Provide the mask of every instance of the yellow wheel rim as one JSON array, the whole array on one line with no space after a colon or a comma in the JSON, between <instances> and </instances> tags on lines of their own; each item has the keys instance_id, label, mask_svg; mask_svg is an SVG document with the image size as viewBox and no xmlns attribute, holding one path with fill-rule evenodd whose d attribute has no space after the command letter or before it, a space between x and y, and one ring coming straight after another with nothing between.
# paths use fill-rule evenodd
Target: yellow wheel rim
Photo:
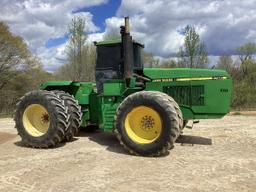
<instances>
[{"instance_id":1,"label":"yellow wheel rim","mask_svg":"<svg viewBox=\"0 0 256 192\"><path fill-rule=\"evenodd\" d=\"M162 123L160 115L154 109L144 106L140 106L135 108L130 112L128 113L125 119L125 129L130 139L131 139L135 142L141 144L149 144L153 142L158 139L162 131Z\"/></svg>"},{"instance_id":2,"label":"yellow wheel rim","mask_svg":"<svg viewBox=\"0 0 256 192\"><path fill-rule=\"evenodd\" d=\"M48 130L50 126L50 117L48 112L42 105L36 104L32 104L26 108L24 112L22 122L23 120L23 125L27 132L31 135L35 137L39 137L45 134Z\"/></svg>"}]
</instances>

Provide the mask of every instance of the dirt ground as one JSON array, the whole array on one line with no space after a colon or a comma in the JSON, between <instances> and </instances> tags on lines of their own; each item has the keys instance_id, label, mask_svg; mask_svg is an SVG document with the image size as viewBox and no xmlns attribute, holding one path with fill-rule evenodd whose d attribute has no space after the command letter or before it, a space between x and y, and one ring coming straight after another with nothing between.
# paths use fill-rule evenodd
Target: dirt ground
<instances>
[{"instance_id":1,"label":"dirt ground","mask_svg":"<svg viewBox=\"0 0 256 192\"><path fill-rule=\"evenodd\" d=\"M192 130L186 129L183 136L179 139L174 149L170 151L170 155L159 158L150 158L131 156L119 145L116 139L112 134L100 133L87 133L83 132L72 142L62 145L57 148L44 150L34 149L24 147L16 133L12 119L0 119L0 192L11 191L53 191L91 191L95 192L102 191L110 191L127 192L139 191L143 192L158 191L178 192L205 191L256 191L256 116L227 116L221 120L203 120L198 124L196 124Z\"/></svg>"}]
</instances>

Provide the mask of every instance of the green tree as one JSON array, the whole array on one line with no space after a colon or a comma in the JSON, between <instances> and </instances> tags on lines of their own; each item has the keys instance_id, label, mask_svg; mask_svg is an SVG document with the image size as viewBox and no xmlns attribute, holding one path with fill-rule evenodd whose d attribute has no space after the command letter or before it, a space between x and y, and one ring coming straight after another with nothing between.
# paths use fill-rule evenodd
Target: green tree
<instances>
[{"instance_id":1,"label":"green tree","mask_svg":"<svg viewBox=\"0 0 256 192\"><path fill-rule=\"evenodd\" d=\"M161 64L161 68L176 68L177 66L177 62L176 61L172 59L167 59L169 60L162 61Z\"/></svg>"},{"instance_id":2,"label":"green tree","mask_svg":"<svg viewBox=\"0 0 256 192\"><path fill-rule=\"evenodd\" d=\"M241 66L242 72L244 75L244 76L248 75L248 65L247 67L248 61L253 59L253 55L256 54L256 44L254 43L247 43L245 44L244 45L239 47L238 49L237 47L237 52L239 56L241 62Z\"/></svg>"},{"instance_id":3,"label":"green tree","mask_svg":"<svg viewBox=\"0 0 256 192\"><path fill-rule=\"evenodd\" d=\"M143 58L144 66L150 68L159 67L160 65L160 61L157 57L156 59L152 53L150 53L143 51Z\"/></svg>"},{"instance_id":4,"label":"green tree","mask_svg":"<svg viewBox=\"0 0 256 192\"><path fill-rule=\"evenodd\" d=\"M237 52L241 61L241 63L245 62L247 60L251 60L253 55L256 54L256 44L254 43L247 43L243 45L238 48L237 47Z\"/></svg>"},{"instance_id":5,"label":"green tree","mask_svg":"<svg viewBox=\"0 0 256 192\"><path fill-rule=\"evenodd\" d=\"M35 58L31 56L27 46L21 37L13 35L10 31L8 26L4 23L0 21L0 89L4 89L2 88L8 83L9 79L13 78L16 73L14 71L17 69L21 70L23 69L27 69L33 65L35 64Z\"/></svg>"},{"instance_id":6,"label":"green tree","mask_svg":"<svg viewBox=\"0 0 256 192\"><path fill-rule=\"evenodd\" d=\"M205 44L202 42L199 35L196 31L194 27L188 26L185 29L185 38L183 47L180 48L178 55L179 59L178 66L180 67L199 68L206 68L208 63L208 55L207 53Z\"/></svg>"},{"instance_id":7,"label":"green tree","mask_svg":"<svg viewBox=\"0 0 256 192\"><path fill-rule=\"evenodd\" d=\"M8 26L4 23L0 21L0 115L8 115L12 113L19 98L25 94L25 93L34 89L38 89L39 85L43 82L50 79L52 75L44 71L40 62L38 58L32 55L23 39L21 37L13 35L10 31Z\"/></svg>"},{"instance_id":8,"label":"green tree","mask_svg":"<svg viewBox=\"0 0 256 192\"><path fill-rule=\"evenodd\" d=\"M79 17L74 17L76 18L73 18L71 23L69 26L69 31L70 35L69 39L69 43L66 50L67 50L68 60L69 63L71 67L70 75L72 80L79 81L83 80L83 76L84 76L83 72L83 68L85 68L82 58L82 53L87 37L84 32L85 24L85 22L83 18Z\"/></svg>"},{"instance_id":9,"label":"green tree","mask_svg":"<svg viewBox=\"0 0 256 192\"><path fill-rule=\"evenodd\" d=\"M3 114L11 114L14 110L15 106L19 99L21 97L26 93L32 90L38 89L40 84L46 81L51 80L52 80L52 74L44 71L44 69L40 65L26 70L13 70L12 73L12 78L9 79L7 85L1 90L0 91L0 117L2 113Z\"/></svg>"},{"instance_id":10,"label":"green tree","mask_svg":"<svg viewBox=\"0 0 256 192\"><path fill-rule=\"evenodd\" d=\"M94 79L94 71L96 60L95 62L96 52L94 46L93 46L87 42L87 36L84 31L85 31L86 24L85 26L85 20L81 17L74 17L71 22L69 26L69 40L68 44L66 48L67 60L67 64L64 65L57 71L56 75L58 79L68 79L74 81L93 81Z\"/></svg>"},{"instance_id":11,"label":"green tree","mask_svg":"<svg viewBox=\"0 0 256 192\"><path fill-rule=\"evenodd\" d=\"M234 70L234 65L233 60L231 56L220 56L216 67L220 69L224 69L225 70L230 74L232 75Z\"/></svg>"},{"instance_id":12,"label":"green tree","mask_svg":"<svg viewBox=\"0 0 256 192\"><path fill-rule=\"evenodd\" d=\"M220 66L228 71L232 71L230 73L233 79L233 87L232 108L233 108L241 110L246 109L255 109L256 105L256 96L255 98L256 90L256 62L253 57L253 56L256 52L256 45L252 43L248 43L236 49L240 59L239 63L234 63L230 64L231 62L230 58L226 57L221 57L219 63L220 61Z\"/></svg>"}]
</instances>

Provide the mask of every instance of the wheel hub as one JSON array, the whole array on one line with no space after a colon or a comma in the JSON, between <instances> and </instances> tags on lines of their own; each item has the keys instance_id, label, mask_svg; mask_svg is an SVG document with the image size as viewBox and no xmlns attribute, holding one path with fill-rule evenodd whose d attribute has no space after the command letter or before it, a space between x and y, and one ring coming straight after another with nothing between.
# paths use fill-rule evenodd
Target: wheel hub
<instances>
[{"instance_id":1,"label":"wheel hub","mask_svg":"<svg viewBox=\"0 0 256 192\"><path fill-rule=\"evenodd\" d=\"M41 119L42 123L47 124L49 121L49 115L47 113L43 113L45 114L42 114Z\"/></svg>"},{"instance_id":2,"label":"wheel hub","mask_svg":"<svg viewBox=\"0 0 256 192\"><path fill-rule=\"evenodd\" d=\"M48 130L50 126L50 116L48 112L45 107L39 104L30 104L25 110L23 114L22 122L25 129L29 134L35 137L39 137L47 133Z\"/></svg>"},{"instance_id":3,"label":"wheel hub","mask_svg":"<svg viewBox=\"0 0 256 192\"><path fill-rule=\"evenodd\" d=\"M147 115L143 117L141 121L141 128L146 131L149 131L153 129L155 124L155 123L154 119L150 116Z\"/></svg>"},{"instance_id":4,"label":"wheel hub","mask_svg":"<svg viewBox=\"0 0 256 192\"><path fill-rule=\"evenodd\" d=\"M132 140L137 143L144 144L149 144L157 140L160 135L162 131L162 121L160 116L157 111L150 107L142 106L140 106L133 109L133 110L128 113L125 119L125 128L127 133Z\"/></svg>"}]
</instances>

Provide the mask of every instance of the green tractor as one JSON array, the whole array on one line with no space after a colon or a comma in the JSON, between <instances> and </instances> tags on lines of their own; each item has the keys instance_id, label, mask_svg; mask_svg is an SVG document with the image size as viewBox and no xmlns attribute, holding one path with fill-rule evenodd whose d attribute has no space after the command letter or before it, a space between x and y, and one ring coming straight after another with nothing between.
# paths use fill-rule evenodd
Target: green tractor
<instances>
[{"instance_id":1,"label":"green tractor","mask_svg":"<svg viewBox=\"0 0 256 192\"><path fill-rule=\"evenodd\" d=\"M51 81L42 84L40 90L30 92L21 98L17 106L15 117L16 128L25 145L36 148L45 148L54 147L62 142L70 141L79 131L80 127L96 126L101 130L107 132L114 132L121 144L132 154L146 156L160 156L168 153L174 146L175 141L181 134L188 120L203 119L214 119L221 118L229 112L232 88L232 80L228 73L222 70L202 69L176 69L144 68L142 56L143 45L133 40L129 30L129 19L125 18L125 26L121 26L121 39L114 41L95 42L97 49L97 61L95 74L96 82Z\"/></svg>"}]
</instances>

